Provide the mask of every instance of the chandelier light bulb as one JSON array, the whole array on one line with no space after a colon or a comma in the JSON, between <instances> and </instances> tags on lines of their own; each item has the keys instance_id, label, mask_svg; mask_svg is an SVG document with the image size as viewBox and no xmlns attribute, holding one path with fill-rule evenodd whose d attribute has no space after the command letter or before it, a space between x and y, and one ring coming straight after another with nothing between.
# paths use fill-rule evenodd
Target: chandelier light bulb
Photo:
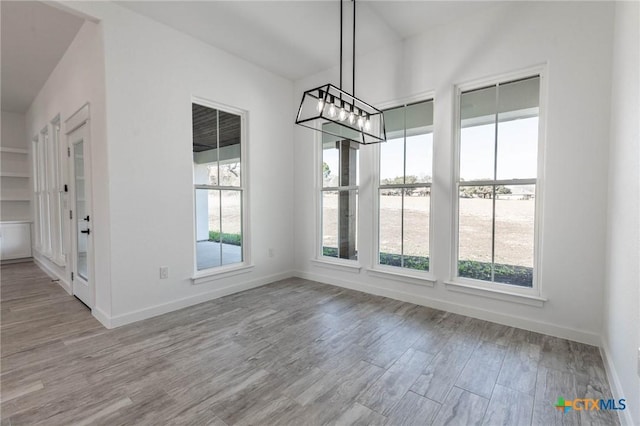
<instances>
[{"instance_id":1,"label":"chandelier light bulb","mask_svg":"<svg viewBox=\"0 0 640 426\"><path fill-rule=\"evenodd\" d=\"M323 99L319 99L317 103L317 110L320 114L323 111L324 107L324 103Z\"/></svg>"},{"instance_id":2,"label":"chandelier light bulb","mask_svg":"<svg viewBox=\"0 0 640 426\"><path fill-rule=\"evenodd\" d=\"M368 117L365 121L364 126L365 131L369 131L371 128L371 122L369 118Z\"/></svg>"},{"instance_id":3,"label":"chandelier light bulb","mask_svg":"<svg viewBox=\"0 0 640 426\"><path fill-rule=\"evenodd\" d=\"M328 110L328 113L331 118L335 118L335 117L337 114L336 108L334 104L332 103L331 103Z\"/></svg>"},{"instance_id":4,"label":"chandelier light bulb","mask_svg":"<svg viewBox=\"0 0 640 426\"><path fill-rule=\"evenodd\" d=\"M355 116L354 112L353 111L349 113L349 117L348 118L349 124L353 125L354 124L356 119Z\"/></svg>"},{"instance_id":5,"label":"chandelier light bulb","mask_svg":"<svg viewBox=\"0 0 640 426\"><path fill-rule=\"evenodd\" d=\"M340 121L344 121L347 117L347 112L344 107L345 106L342 106L339 111L339 117Z\"/></svg>"},{"instance_id":6,"label":"chandelier light bulb","mask_svg":"<svg viewBox=\"0 0 640 426\"><path fill-rule=\"evenodd\" d=\"M358 117L357 123L359 128L362 129L364 125L364 121L363 117L359 116L361 117Z\"/></svg>"}]
</instances>

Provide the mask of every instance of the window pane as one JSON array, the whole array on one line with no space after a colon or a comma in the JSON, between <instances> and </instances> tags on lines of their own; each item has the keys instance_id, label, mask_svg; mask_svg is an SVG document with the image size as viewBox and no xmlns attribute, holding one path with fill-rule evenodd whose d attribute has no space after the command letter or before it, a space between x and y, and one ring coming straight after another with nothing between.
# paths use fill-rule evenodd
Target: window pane
<instances>
[{"instance_id":1,"label":"window pane","mask_svg":"<svg viewBox=\"0 0 640 426\"><path fill-rule=\"evenodd\" d=\"M523 112L528 111L534 115L538 115L540 86L540 77L537 76L501 84L498 89L499 97L499 102L498 111L504 119L523 116Z\"/></svg>"},{"instance_id":2,"label":"window pane","mask_svg":"<svg viewBox=\"0 0 640 426\"><path fill-rule=\"evenodd\" d=\"M322 251L324 256L334 257L338 257L338 191L323 191L322 194Z\"/></svg>"},{"instance_id":3,"label":"window pane","mask_svg":"<svg viewBox=\"0 0 640 426\"><path fill-rule=\"evenodd\" d=\"M66 252L64 233L64 217L66 198L63 192L58 192L58 234L59 238L58 243L58 251L63 259Z\"/></svg>"},{"instance_id":4,"label":"window pane","mask_svg":"<svg viewBox=\"0 0 640 426\"><path fill-rule=\"evenodd\" d=\"M357 194L357 190L351 190L347 191L339 191L338 214L339 258L357 260L357 205L358 199Z\"/></svg>"},{"instance_id":5,"label":"window pane","mask_svg":"<svg viewBox=\"0 0 640 426\"><path fill-rule=\"evenodd\" d=\"M526 79L499 85L498 128L497 179L535 178L537 174L537 153L539 102L539 89L540 77Z\"/></svg>"},{"instance_id":6,"label":"window pane","mask_svg":"<svg viewBox=\"0 0 640 426\"><path fill-rule=\"evenodd\" d=\"M402 246L402 189L380 189L380 196L379 236L379 253L380 264L395 266L401 266Z\"/></svg>"},{"instance_id":7,"label":"window pane","mask_svg":"<svg viewBox=\"0 0 640 426\"><path fill-rule=\"evenodd\" d=\"M433 124L433 100L425 101L408 105L405 107L406 133L407 137L422 134L431 133Z\"/></svg>"},{"instance_id":8,"label":"window pane","mask_svg":"<svg viewBox=\"0 0 640 426\"><path fill-rule=\"evenodd\" d=\"M493 191L492 187L462 186L459 192L459 235L458 276L491 281L492 241Z\"/></svg>"},{"instance_id":9,"label":"window pane","mask_svg":"<svg viewBox=\"0 0 640 426\"><path fill-rule=\"evenodd\" d=\"M192 115L194 178L194 184L214 185L218 185L218 161L219 157L218 142L218 111L211 108L196 104L192 104Z\"/></svg>"},{"instance_id":10,"label":"window pane","mask_svg":"<svg viewBox=\"0 0 640 426\"><path fill-rule=\"evenodd\" d=\"M241 139L241 116L229 113L223 111L219 111L219 150L220 172L220 186L240 186L241 179L240 174L241 147L240 143Z\"/></svg>"},{"instance_id":11,"label":"window pane","mask_svg":"<svg viewBox=\"0 0 640 426\"><path fill-rule=\"evenodd\" d=\"M406 142L406 183L430 183L432 180L432 148L433 142L432 133L407 137Z\"/></svg>"},{"instance_id":12,"label":"window pane","mask_svg":"<svg viewBox=\"0 0 640 426\"><path fill-rule=\"evenodd\" d=\"M339 175L340 173L339 182L340 186L357 186L359 183L359 144L346 140L338 142L339 150Z\"/></svg>"},{"instance_id":13,"label":"window pane","mask_svg":"<svg viewBox=\"0 0 640 426\"><path fill-rule=\"evenodd\" d=\"M538 122L538 116L499 122L498 134L497 173L497 179L514 179L537 178L537 172Z\"/></svg>"},{"instance_id":14,"label":"window pane","mask_svg":"<svg viewBox=\"0 0 640 426\"><path fill-rule=\"evenodd\" d=\"M460 129L460 177L461 181L494 179L495 133L495 116L497 112L496 97L496 86L464 93L461 96L460 114L461 118Z\"/></svg>"},{"instance_id":15,"label":"window pane","mask_svg":"<svg viewBox=\"0 0 640 426\"><path fill-rule=\"evenodd\" d=\"M406 176L405 183L418 183L431 182L432 172L432 142L433 120L433 101L427 101L406 106L406 161L405 172Z\"/></svg>"},{"instance_id":16,"label":"window pane","mask_svg":"<svg viewBox=\"0 0 640 426\"><path fill-rule=\"evenodd\" d=\"M330 142L323 145L323 163L322 167L323 187L339 187L339 151L336 147L336 142Z\"/></svg>"},{"instance_id":17,"label":"window pane","mask_svg":"<svg viewBox=\"0 0 640 426\"><path fill-rule=\"evenodd\" d=\"M196 245L197 269L202 270L222 265L221 264L220 225L220 190L195 189L196 207Z\"/></svg>"},{"instance_id":18,"label":"window pane","mask_svg":"<svg viewBox=\"0 0 640 426\"><path fill-rule=\"evenodd\" d=\"M221 264L223 265L242 262L242 195L240 191L221 191L221 212L222 210L220 240L222 244L222 259Z\"/></svg>"},{"instance_id":19,"label":"window pane","mask_svg":"<svg viewBox=\"0 0 640 426\"><path fill-rule=\"evenodd\" d=\"M404 138L405 130L405 108L405 106L398 107L386 110L383 112L384 116L386 134L388 140L395 139L400 139ZM385 146L384 142L382 146Z\"/></svg>"},{"instance_id":20,"label":"window pane","mask_svg":"<svg viewBox=\"0 0 640 426\"><path fill-rule=\"evenodd\" d=\"M429 238L430 192L430 188L425 187L423 188L413 188L404 190L404 213L403 217L404 225L404 232L403 251L404 257L403 266L407 268L429 271Z\"/></svg>"},{"instance_id":21,"label":"window pane","mask_svg":"<svg viewBox=\"0 0 640 426\"><path fill-rule=\"evenodd\" d=\"M531 287L533 280L534 250L535 200L535 185L519 185L517 186L498 186L496 190L495 233L495 264L494 281L498 282Z\"/></svg>"},{"instance_id":22,"label":"window pane","mask_svg":"<svg viewBox=\"0 0 640 426\"><path fill-rule=\"evenodd\" d=\"M380 181L381 185L396 184L404 184L404 138L396 138L380 144Z\"/></svg>"}]
</instances>

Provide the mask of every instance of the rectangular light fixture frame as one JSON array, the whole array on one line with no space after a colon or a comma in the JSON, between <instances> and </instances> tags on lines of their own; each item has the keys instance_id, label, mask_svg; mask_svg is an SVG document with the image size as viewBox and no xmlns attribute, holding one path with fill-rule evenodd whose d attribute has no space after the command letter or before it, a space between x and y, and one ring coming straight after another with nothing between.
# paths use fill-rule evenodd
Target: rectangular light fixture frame
<instances>
[{"instance_id":1,"label":"rectangular light fixture frame","mask_svg":"<svg viewBox=\"0 0 640 426\"><path fill-rule=\"evenodd\" d=\"M296 123L309 128L323 132L323 139L350 140L364 145L382 142L386 141L386 135L383 112L363 101L331 84L326 84L316 88L305 91L297 114ZM343 114L344 119L340 119L340 108L346 110ZM349 118L353 112L353 120Z\"/></svg>"}]
</instances>

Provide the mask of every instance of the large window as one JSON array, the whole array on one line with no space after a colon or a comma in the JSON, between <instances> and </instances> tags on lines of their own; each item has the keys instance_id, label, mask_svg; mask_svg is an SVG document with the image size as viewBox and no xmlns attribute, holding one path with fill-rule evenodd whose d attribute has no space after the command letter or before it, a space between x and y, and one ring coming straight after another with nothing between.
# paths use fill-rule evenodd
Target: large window
<instances>
[{"instance_id":1,"label":"large window","mask_svg":"<svg viewBox=\"0 0 640 426\"><path fill-rule=\"evenodd\" d=\"M457 181L458 209L457 256L457 277L532 288L534 281L536 218L536 199L538 159L540 76L533 77L462 91L459 100L459 163Z\"/></svg>"},{"instance_id":2,"label":"large window","mask_svg":"<svg viewBox=\"0 0 640 426\"><path fill-rule=\"evenodd\" d=\"M430 208L432 175L433 121L433 101L429 100L402 106L384 111L384 116L387 133L387 142L380 144L379 220L379 264L425 271L429 271L430 235Z\"/></svg>"},{"instance_id":3,"label":"large window","mask_svg":"<svg viewBox=\"0 0 640 426\"><path fill-rule=\"evenodd\" d=\"M357 240L358 179L359 147L357 143L346 140L337 140L323 133L322 150L322 165L321 169L322 177L321 202L322 206L322 256L345 259L356 260L358 255Z\"/></svg>"},{"instance_id":4,"label":"large window","mask_svg":"<svg viewBox=\"0 0 640 426\"><path fill-rule=\"evenodd\" d=\"M192 108L193 142L193 168L195 199L196 249L196 267L199 271L226 265L236 264L244 262L243 239L244 169L242 171L243 131L243 120L241 115L194 103Z\"/></svg>"}]
</instances>

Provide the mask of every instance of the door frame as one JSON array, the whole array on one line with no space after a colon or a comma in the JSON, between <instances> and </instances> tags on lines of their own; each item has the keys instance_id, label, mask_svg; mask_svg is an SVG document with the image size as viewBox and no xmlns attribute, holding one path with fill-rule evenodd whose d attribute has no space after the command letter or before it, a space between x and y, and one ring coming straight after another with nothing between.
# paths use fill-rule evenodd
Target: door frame
<instances>
[{"instance_id":1,"label":"door frame","mask_svg":"<svg viewBox=\"0 0 640 426\"><path fill-rule=\"evenodd\" d=\"M72 134L84 126L83 148L85 189L85 205L86 213L91 219L89 228L92 232L87 237L87 273L88 301L83 301L91 310L95 305L95 291L93 235L92 184L91 153L90 108L88 102L65 121L66 149L67 149L69 192L69 211L72 212L69 217L71 242L70 249L69 275L72 294L76 296L74 281L78 280L77 267L78 233L76 203L75 163L71 155L74 151Z\"/></svg>"}]
</instances>

